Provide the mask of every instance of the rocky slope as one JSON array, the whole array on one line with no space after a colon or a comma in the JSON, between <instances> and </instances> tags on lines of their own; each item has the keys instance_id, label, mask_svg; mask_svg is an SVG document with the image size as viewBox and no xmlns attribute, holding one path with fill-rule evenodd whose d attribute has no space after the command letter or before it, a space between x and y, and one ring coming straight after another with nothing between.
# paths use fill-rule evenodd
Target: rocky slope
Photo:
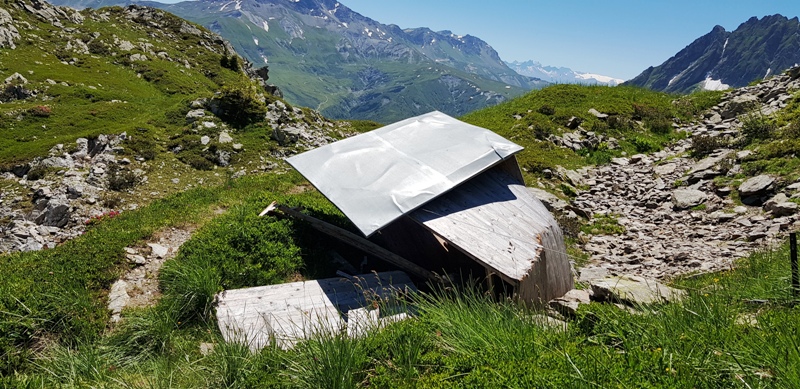
<instances>
[{"instance_id":1,"label":"rocky slope","mask_svg":"<svg viewBox=\"0 0 800 389\"><path fill-rule=\"evenodd\" d=\"M35 0L0 3L0 133L0 252L40 250L53 247L84 232L89 225L175 192L249 173L273 169L282 156L330 142L347 134L346 124L335 123L310 110L291 107L268 93L271 88L245 63L235 57L229 44L217 35L157 9L138 6L101 11L87 10L79 12ZM233 108L220 90L230 82L251 89L252 96L232 94L235 103L255 105L256 126L245 132L230 122ZM220 66L223 58L229 67Z\"/></svg>"},{"instance_id":2,"label":"rocky slope","mask_svg":"<svg viewBox=\"0 0 800 389\"><path fill-rule=\"evenodd\" d=\"M750 82L776 74L800 62L800 22L797 17L790 19L780 15L771 15L759 19L754 17L743 23L735 31L729 32L720 26L714 27L711 32L699 38L659 66L648 68L639 75L626 83L661 91L685 93L698 88L715 89L735 88L745 86Z\"/></svg>"},{"instance_id":3,"label":"rocky slope","mask_svg":"<svg viewBox=\"0 0 800 389\"><path fill-rule=\"evenodd\" d=\"M787 233L800 227L797 201L800 197L800 182L787 182L775 175L760 175L726 184L716 178L733 177L742 172L742 161L755 156L752 150L716 149L707 157L699 161L687 156L693 144L691 139L684 139L657 153L615 159L608 165L564 176L577 186L584 188L571 204L560 203L563 210L597 218L604 216L615 218L624 229L621 234L585 236L584 248L591 256L589 265L581 270L581 279L588 280L607 274L630 274L663 279L686 273L718 271L730 268L735 260ZM707 113L700 122L675 126L692 136L705 136L728 140L735 145L742 136L742 128L746 106L758 108L765 115L771 115L786 107L792 92L800 89L800 69L795 68L790 72L770 79L757 85L738 89L726 94L722 102ZM737 193L740 203L732 196Z\"/></svg>"}]
</instances>

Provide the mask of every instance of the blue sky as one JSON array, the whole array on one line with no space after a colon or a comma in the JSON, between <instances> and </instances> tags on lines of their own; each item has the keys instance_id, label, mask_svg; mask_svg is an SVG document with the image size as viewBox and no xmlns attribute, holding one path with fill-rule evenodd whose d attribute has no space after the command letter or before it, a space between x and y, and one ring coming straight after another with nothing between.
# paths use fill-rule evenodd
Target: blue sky
<instances>
[{"instance_id":1,"label":"blue sky","mask_svg":"<svg viewBox=\"0 0 800 389\"><path fill-rule=\"evenodd\" d=\"M403 28L428 27L434 30L450 30L456 34L477 36L492 45L505 61L536 60L545 65L568 67L578 71L590 72L625 79L633 78L649 66L659 65L697 38L711 31L716 24L731 32L752 16L761 17L778 13L791 18L800 15L800 0L729 0L719 1L697 0L574 0L570 1L508 0L489 1L485 0L340 0L342 4L363 15L385 24L395 24Z\"/></svg>"}]
</instances>

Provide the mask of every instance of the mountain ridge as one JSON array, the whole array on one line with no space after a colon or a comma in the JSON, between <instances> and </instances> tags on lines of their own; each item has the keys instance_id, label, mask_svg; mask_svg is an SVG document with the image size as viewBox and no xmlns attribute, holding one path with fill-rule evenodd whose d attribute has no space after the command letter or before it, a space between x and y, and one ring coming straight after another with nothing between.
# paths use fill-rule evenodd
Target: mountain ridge
<instances>
[{"instance_id":1,"label":"mountain ridge","mask_svg":"<svg viewBox=\"0 0 800 389\"><path fill-rule=\"evenodd\" d=\"M518 96L528 90L548 85L543 81L520 75L509 68L490 45L476 37L468 35L459 36L447 31L436 32L426 28L402 29L395 25L385 25L351 10L339 2L324 0L275 1L227 1L204 0L172 4L138 3L154 6L205 26L229 40L239 53L257 67L269 64L271 71L271 81L280 87L288 100L294 104L316 108L328 117L366 119L388 122L435 110L456 116ZM130 0L99 0L93 1L53 0L58 5L96 8L104 6L129 4Z\"/></svg>"},{"instance_id":2,"label":"mountain ridge","mask_svg":"<svg viewBox=\"0 0 800 389\"><path fill-rule=\"evenodd\" d=\"M625 80L609 76L601 75L592 73L575 71L566 67L546 66L537 61L531 60L526 61L518 61L504 62L513 70L520 74L541 79L548 82L557 83L599 84L613 86L623 83Z\"/></svg>"},{"instance_id":3,"label":"mountain ridge","mask_svg":"<svg viewBox=\"0 0 800 389\"><path fill-rule=\"evenodd\" d=\"M755 80L764 78L782 71L800 62L800 22L797 17L790 19L779 14L761 17L752 17L730 32L717 25L708 33L698 38L660 65L650 67L626 83L666 92L685 93L700 89L726 89L730 87L742 87Z\"/></svg>"}]
</instances>

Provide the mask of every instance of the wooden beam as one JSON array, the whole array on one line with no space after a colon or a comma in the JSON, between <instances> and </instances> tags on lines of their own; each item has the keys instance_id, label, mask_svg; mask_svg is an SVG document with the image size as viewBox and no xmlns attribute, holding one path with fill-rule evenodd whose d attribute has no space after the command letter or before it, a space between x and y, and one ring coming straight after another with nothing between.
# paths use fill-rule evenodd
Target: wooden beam
<instances>
[{"instance_id":1,"label":"wooden beam","mask_svg":"<svg viewBox=\"0 0 800 389\"><path fill-rule=\"evenodd\" d=\"M434 273L425 269L420 266L353 233L331 224L302 213L297 210L272 202L259 216L272 213L277 210L288 216L308 222L311 226L319 231L329 235L355 247L375 257L398 267L416 276L421 278L439 282L443 281L441 277Z\"/></svg>"}]
</instances>

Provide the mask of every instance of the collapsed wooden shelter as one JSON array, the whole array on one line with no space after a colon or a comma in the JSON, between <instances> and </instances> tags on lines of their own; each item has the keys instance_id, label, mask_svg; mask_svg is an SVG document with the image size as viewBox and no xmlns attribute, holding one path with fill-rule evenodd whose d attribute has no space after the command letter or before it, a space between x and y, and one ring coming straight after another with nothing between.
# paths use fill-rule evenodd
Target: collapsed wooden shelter
<instances>
[{"instance_id":1,"label":"collapsed wooden shelter","mask_svg":"<svg viewBox=\"0 0 800 389\"><path fill-rule=\"evenodd\" d=\"M286 159L350 219L364 235L402 258L428 270L449 272L478 267L484 269L487 282L495 288L509 287L515 296L527 303L539 304L561 296L573 287L572 269L566 251L561 231L553 217L539 200L526 188L514 154L521 151L521 147L488 130L459 121L440 112L431 112L327 145Z\"/></svg>"}]
</instances>

